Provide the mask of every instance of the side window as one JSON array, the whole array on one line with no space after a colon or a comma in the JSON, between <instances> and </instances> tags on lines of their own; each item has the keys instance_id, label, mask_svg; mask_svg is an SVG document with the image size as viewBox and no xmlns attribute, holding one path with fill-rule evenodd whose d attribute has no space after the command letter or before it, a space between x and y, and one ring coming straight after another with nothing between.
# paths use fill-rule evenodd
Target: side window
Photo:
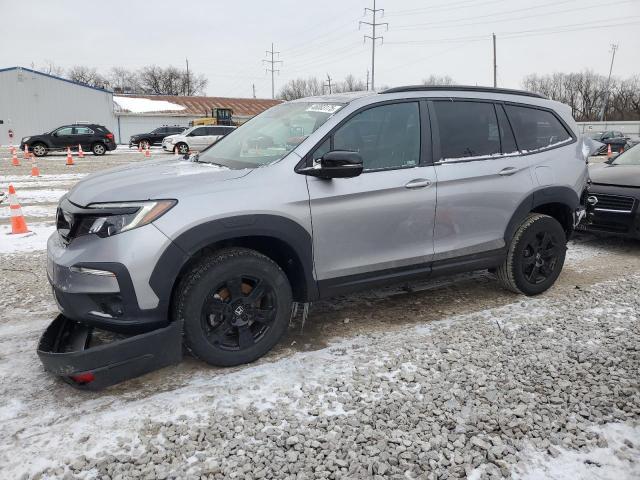
<instances>
[{"instance_id":1,"label":"side window","mask_svg":"<svg viewBox=\"0 0 640 480\"><path fill-rule=\"evenodd\" d=\"M206 131L205 127L201 127L196 129L191 132L190 136L202 136L206 135Z\"/></svg>"},{"instance_id":2,"label":"side window","mask_svg":"<svg viewBox=\"0 0 640 480\"><path fill-rule=\"evenodd\" d=\"M493 103L465 101L434 101L434 107L438 124L440 141L441 159L445 160L462 158L486 156L501 153L500 144L500 131Z\"/></svg>"},{"instance_id":3,"label":"side window","mask_svg":"<svg viewBox=\"0 0 640 480\"><path fill-rule=\"evenodd\" d=\"M73 134L73 128L71 127L63 127L54 132L58 135L56 136L68 136Z\"/></svg>"},{"instance_id":4,"label":"side window","mask_svg":"<svg viewBox=\"0 0 640 480\"><path fill-rule=\"evenodd\" d=\"M90 128L86 127L75 127L74 130L74 134L77 135L92 135L94 132Z\"/></svg>"},{"instance_id":5,"label":"side window","mask_svg":"<svg viewBox=\"0 0 640 480\"><path fill-rule=\"evenodd\" d=\"M533 151L547 148L571 140L571 137L565 128L555 116L548 111L528 107L509 105L505 105L505 108L516 137L520 151Z\"/></svg>"},{"instance_id":6,"label":"side window","mask_svg":"<svg viewBox=\"0 0 640 480\"><path fill-rule=\"evenodd\" d=\"M417 102L407 102L373 107L358 114L351 118L333 134L333 150L345 150L359 152L362 157L365 170L392 168L410 167L418 165L420 160L420 123L419 106Z\"/></svg>"},{"instance_id":7,"label":"side window","mask_svg":"<svg viewBox=\"0 0 640 480\"><path fill-rule=\"evenodd\" d=\"M501 153L506 154L513 153L518 151L513 132L506 115L503 109L502 105L495 105L498 118L498 123L500 131Z\"/></svg>"},{"instance_id":8,"label":"side window","mask_svg":"<svg viewBox=\"0 0 640 480\"><path fill-rule=\"evenodd\" d=\"M327 138L324 142L317 147L312 156L313 160L314 163L320 160L323 155L331 150L330 143L331 138Z\"/></svg>"}]
</instances>

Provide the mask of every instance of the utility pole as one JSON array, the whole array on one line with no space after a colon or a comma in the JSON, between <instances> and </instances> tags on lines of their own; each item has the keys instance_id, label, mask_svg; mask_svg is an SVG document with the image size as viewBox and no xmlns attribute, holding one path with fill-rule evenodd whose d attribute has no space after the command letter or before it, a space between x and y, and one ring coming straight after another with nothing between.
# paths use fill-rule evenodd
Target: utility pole
<instances>
[{"instance_id":1,"label":"utility pole","mask_svg":"<svg viewBox=\"0 0 640 480\"><path fill-rule=\"evenodd\" d=\"M252 85L253 97L254 99L256 98L256 94L255 85L254 82Z\"/></svg>"},{"instance_id":2,"label":"utility pole","mask_svg":"<svg viewBox=\"0 0 640 480\"><path fill-rule=\"evenodd\" d=\"M270 65L270 68L267 68L266 71L271 73L272 98L275 99L275 91L274 74L280 72L280 70L275 68L275 65L283 62L280 60L275 60L275 56L277 56L281 53L274 51L274 46L272 42L271 50L266 50L266 56L271 58L263 59L263 62Z\"/></svg>"},{"instance_id":3,"label":"utility pole","mask_svg":"<svg viewBox=\"0 0 640 480\"><path fill-rule=\"evenodd\" d=\"M372 29L372 36L366 35L364 37L365 43L368 37L372 42L372 49L371 72L371 90L375 90L375 50L376 42L379 38L383 43L383 36L376 36L376 28L379 26L386 26L387 31L389 23L376 23L376 17L378 12L382 12L384 15L384 9L376 9L376 0L373 0L373 8L365 8L364 11L365 16L369 11L372 15L372 22L368 22L362 21L359 22L359 29L362 24L369 25Z\"/></svg>"},{"instance_id":4,"label":"utility pole","mask_svg":"<svg viewBox=\"0 0 640 480\"><path fill-rule=\"evenodd\" d=\"M328 89L329 94L332 94L332 91L331 78L329 74L327 74L327 81L328 82L324 83L323 87L327 87Z\"/></svg>"},{"instance_id":5,"label":"utility pole","mask_svg":"<svg viewBox=\"0 0 640 480\"><path fill-rule=\"evenodd\" d=\"M604 121L608 104L609 93L610 89L610 84L615 56L616 51L618 48L618 44L611 44L612 57L611 60L610 69L608 77L606 90L605 95L604 103L600 118L600 121Z\"/></svg>"},{"instance_id":6,"label":"utility pole","mask_svg":"<svg viewBox=\"0 0 640 480\"><path fill-rule=\"evenodd\" d=\"M189 64L188 59L184 59L186 60L186 95L189 96L190 96L190 83Z\"/></svg>"},{"instance_id":7,"label":"utility pole","mask_svg":"<svg viewBox=\"0 0 640 480\"><path fill-rule=\"evenodd\" d=\"M492 33L493 45L493 87L496 88L497 86L497 63L496 56L496 37L495 33Z\"/></svg>"},{"instance_id":8,"label":"utility pole","mask_svg":"<svg viewBox=\"0 0 640 480\"><path fill-rule=\"evenodd\" d=\"M366 89L368 92L369 88L369 70L367 70L366 79Z\"/></svg>"}]
</instances>

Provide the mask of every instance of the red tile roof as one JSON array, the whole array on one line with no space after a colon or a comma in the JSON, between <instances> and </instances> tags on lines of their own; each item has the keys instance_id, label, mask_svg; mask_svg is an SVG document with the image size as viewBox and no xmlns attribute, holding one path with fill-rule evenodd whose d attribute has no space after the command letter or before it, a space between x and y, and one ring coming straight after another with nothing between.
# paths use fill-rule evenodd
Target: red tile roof
<instances>
[{"instance_id":1,"label":"red tile roof","mask_svg":"<svg viewBox=\"0 0 640 480\"><path fill-rule=\"evenodd\" d=\"M183 106L186 109L172 112L184 115L207 116L211 116L212 108L232 108L234 116L254 116L273 106L282 102L281 100L242 98L210 97L198 96L145 95L121 95L133 98L143 98L153 100L162 100Z\"/></svg>"}]
</instances>

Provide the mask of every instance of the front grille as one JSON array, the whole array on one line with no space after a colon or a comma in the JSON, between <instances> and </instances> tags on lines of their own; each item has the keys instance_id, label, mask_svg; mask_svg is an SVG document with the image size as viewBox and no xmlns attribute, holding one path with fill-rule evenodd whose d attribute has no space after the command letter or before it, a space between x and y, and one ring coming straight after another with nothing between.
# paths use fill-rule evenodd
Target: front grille
<instances>
[{"instance_id":1,"label":"front grille","mask_svg":"<svg viewBox=\"0 0 640 480\"><path fill-rule=\"evenodd\" d=\"M594 193L590 196L595 196L598 200L598 201L594 209L596 211L604 211L624 213L632 213L634 206L636 200L632 197L606 194Z\"/></svg>"}]
</instances>

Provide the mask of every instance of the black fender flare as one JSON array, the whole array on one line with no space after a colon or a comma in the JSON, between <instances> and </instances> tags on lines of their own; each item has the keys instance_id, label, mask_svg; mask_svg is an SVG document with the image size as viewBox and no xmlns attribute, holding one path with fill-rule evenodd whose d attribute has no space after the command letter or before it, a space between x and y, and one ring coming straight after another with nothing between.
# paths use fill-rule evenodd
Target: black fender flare
<instances>
[{"instance_id":1,"label":"black fender flare","mask_svg":"<svg viewBox=\"0 0 640 480\"><path fill-rule=\"evenodd\" d=\"M197 253L208 246L228 240L240 239L244 237L269 237L285 243L293 250L297 256L302 269L308 301L318 299L318 293L317 284L313 275L313 253L312 238L309 232L297 222L281 216L265 214L253 214L224 218L202 223L182 233L172 241L159 258L150 278L149 284L159 298L169 300L177 278L186 263Z\"/></svg>"},{"instance_id":2,"label":"black fender flare","mask_svg":"<svg viewBox=\"0 0 640 480\"><path fill-rule=\"evenodd\" d=\"M530 193L520 204L515 211L506 228L504 237L505 243L508 246L515 233L517 228L531 211L540 206L545 204L554 203L566 205L572 212L580 207L580 197L574 190L569 187L561 186L550 186L541 188Z\"/></svg>"}]
</instances>

